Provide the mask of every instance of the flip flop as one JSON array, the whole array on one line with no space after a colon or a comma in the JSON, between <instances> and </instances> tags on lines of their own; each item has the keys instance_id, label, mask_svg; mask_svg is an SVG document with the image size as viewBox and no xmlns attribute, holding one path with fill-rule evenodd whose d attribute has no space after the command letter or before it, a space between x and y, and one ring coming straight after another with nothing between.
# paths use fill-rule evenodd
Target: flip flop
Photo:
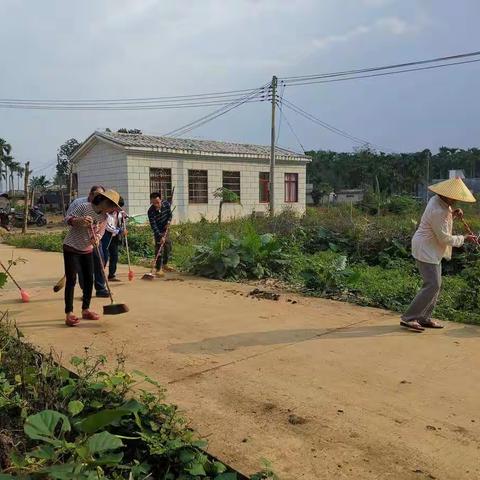
<instances>
[{"instance_id":1,"label":"flip flop","mask_svg":"<svg viewBox=\"0 0 480 480\"><path fill-rule=\"evenodd\" d=\"M443 329L444 327L445 326L433 320L427 320L425 321L420 321L419 323L422 327L426 328L437 329Z\"/></svg>"},{"instance_id":2,"label":"flip flop","mask_svg":"<svg viewBox=\"0 0 480 480\"><path fill-rule=\"evenodd\" d=\"M100 316L96 313L92 311L88 310L86 310L82 312L82 319L91 320L99 320L100 318Z\"/></svg>"},{"instance_id":3,"label":"flip flop","mask_svg":"<svg viewBox=\"0 0 480 480\"><path fill-rule=\"evenodd\" d=\"M73 327L79 324L80 322L79 318L77 317L73 314L69 314L66 319L65 322L66 325L70 327Z\"/></svg>"},{"instance_id":4,"label":"flip flop","mask_svg":"<svg viewBox=\"0 0 480 480\"><path fill-rule=\"evenodd\" d=\"M419 333L423 332L425 329L419 322L415 320L409 321L405 321L401 320L400 323L401 326L406 328L412 331Z\"/></svg>"}]
</instances>

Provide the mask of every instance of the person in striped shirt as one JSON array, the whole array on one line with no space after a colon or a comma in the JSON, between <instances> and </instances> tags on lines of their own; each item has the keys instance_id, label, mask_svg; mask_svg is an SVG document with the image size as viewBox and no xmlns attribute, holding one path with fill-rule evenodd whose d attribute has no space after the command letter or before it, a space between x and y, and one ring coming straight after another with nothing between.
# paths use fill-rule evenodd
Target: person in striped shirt
<instances>
[{"instance_id":1,"label":"person in striped shirt","mask_svg":"<svg viewBox=\"0 0 480 480\"><path fill-rule=\"evenodd\" d=\"M97 297L107 298L109 295L103 277L102 270L104 262L103 258L98 257L97 253L95 250L93 253L94 267L93 271L94 279L94 285ZM105 187L101 185L93 185L90 190L88 197L80 197L72 201L66 213L65 220L70 216L74 208L83 203L91 202L97 193L101 193L105 192ZM83 291L83 276L80 270L78 276L80 286Z\"/></svg>"},{"instance_id":2,"label":"person in striped shirt","mask_svg":"<svg viewBox=\"0 0 480 480\"><path fill-rule=\"evenodd\" d=\"M107 190L101 193L97 193L90 202L79 203L70 210L70 214L66 217L66 221L70 228L63 242L63 251L66 281L65 290L65 302L66 326L76 326L80 321L78 317L73 314L73 307L74 291L77 273L82 272L83 280L82 319L99 320L99 315L90 309L90 305L93 287L93 273L94 265L93 256L94 244L98 245L104 233L107 220L107 214L111 213L120 208L118 204L120 197L118 193L112 190Z\"/></svg>"},{"instance_id":3,"label":"person in striped shirt","mask_svg":"<svg viewBox=\"0 0 480 480\"><path fill-rule=\"evenodd\" d=\"M170 202L163 200L160 192L155 192L150 195L151 205L147 212L149 221L154 235L155 245L155 254L156 256L161 245L162 239L167 233L167 229L171 222L172 218L172 212ZM156 267L156 273L158 277L162 277L164 275L163 268L167 271L172 271L167 265L172 248L172 243L169 237L167 235L162 253L157 260Z\"/></svg>"}]
</instances>

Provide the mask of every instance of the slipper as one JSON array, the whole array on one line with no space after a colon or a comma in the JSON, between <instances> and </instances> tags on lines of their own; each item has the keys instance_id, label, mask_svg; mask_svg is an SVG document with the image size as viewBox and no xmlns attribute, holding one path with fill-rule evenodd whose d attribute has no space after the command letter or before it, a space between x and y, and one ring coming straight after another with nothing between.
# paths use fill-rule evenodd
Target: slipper
<instances>
[{"instance_id":1,"label":"slipper","mask_svg":"<svg viewBox=\"0 0 480 480\"><path fill-rule=\"evenodd\" d=\"M79 324L80 322L79 318L77 317L72 313L70 314L68 314L66 318L65 323L68 326L73 327Z\"/></svg>"},{"instance_id":2,"label":"slipper","mask_svg":"<svg viewBox=\"0 0 480 480\"><path fill-rule=\"evenodd\" d=\"M420 321L419 323L422 327L426 328L437 329L443 329L444 327L445 326L435 321L430 319L431 320Z\"/></svg>"},{"instance_id":3,"label":"slipper","mask_svg":"<svg viewBox=\"0 0 480 480\"><path fill-rule=\"evenodd\" d=\"M100 318L100 316L96 313L92 311L88 310L84 310L82 313L82 318L88 320L99 320Z\"/></svg>"},{"instance_id":4,"label":"slipper","mask_svg":"<svg viewBox=\"0 0 480 480\"><path fill-rule=\"evenodd\" d=\"M423 326L417 321L416 320L408 321L401 320L400 323L401 326L406 328L412 331L420 333L424 331L425 330Z\"/></svg>"}]
</instances>

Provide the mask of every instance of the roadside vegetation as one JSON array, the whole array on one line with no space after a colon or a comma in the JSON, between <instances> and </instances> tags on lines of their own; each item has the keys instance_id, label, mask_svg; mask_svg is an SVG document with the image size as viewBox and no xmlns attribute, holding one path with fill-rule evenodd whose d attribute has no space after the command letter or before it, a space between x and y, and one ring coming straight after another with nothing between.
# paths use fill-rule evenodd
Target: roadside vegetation
<instances>
[{"instance_id":1,"label":"roadside vegetation","mask_svg":"<svg viewBox=\"0 0 480 480\"><path fill-rule=\"evenodd\" d=\"M179 413L176 406L165 402L164 390L158 383L137 371L130 373L125 370L124 359L120 354L113 365L108 366L105 356L92 357L86 347L84 356L71 358L68 371L57 363L53 354L43 356L22 340L22 335L4 313L0 322L0 480L14 479L33 480L39 479L74 480L126 479L201 480L240 480L240 475L204 452L206 444L188 426L187 422ZM274 474L268 469L252 476L250 480L275 479Z\"/></svg>"},{"instance_id":2,"label":"roadside vegetation","mask_svg":"<svg viewBox=\"0 0 480 480\"><path fill-rule=\"evenodd\" d=\"M381 307L400 312L406 308L421 284L410 254L410 242L422 211L422 206L408 197L393 197L385 201L380 212L371 213L376 197L370 195L360 207L344 206L310 208L304 216L299 217L289 210L272 218L245 218L222 223L205 221L175 225L170 229L174 245L172 263L181 271L212 278L231 281L276 279L282 286L303 294L353 302L361 305ZM456 251L452 262L446 262L443 292L435 313L437 318L462 322L480 324L480 255L471 245ZM153 244L149 227L131 226L129 230L129 243L134 264L147 266L153 255ZM38 248L49 251L61 251L63 232L51 234L20 236L8 235L5 242L20 247ZM480 218L473 210L468 212L470 223L475 231L480 230ZM460 225L455 226L462 233Z\"/></svg>"}]
</instances>

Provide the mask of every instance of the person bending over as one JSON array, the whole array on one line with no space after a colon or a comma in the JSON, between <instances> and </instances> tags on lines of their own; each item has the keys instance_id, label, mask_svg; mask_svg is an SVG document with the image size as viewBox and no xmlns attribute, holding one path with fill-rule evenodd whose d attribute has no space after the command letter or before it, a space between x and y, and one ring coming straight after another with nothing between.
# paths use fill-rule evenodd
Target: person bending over
<instances>
[{"instance_id":1,"label":"person bending over","mask_svg":"<svg viewBox=\"0 0 480 480\"><path fill-rule=\"evenodd\" d=\"M119 209L119 194L112 190L107 190L102 193L97 193L91 202L80 203L72 208L66 221L70 228L63 242L63 250L66 281L65 290L65 302L66 326L76 326L81 321L75 316L73 307L74 291L77 273L82 272L83 280L82 319L99 320L99 315L90 309L90 305L93 287L93 272L94 264L93 257L94 245L98 243L104 232L107 219L107 214Z\"/></svg>"}]
</instances>

